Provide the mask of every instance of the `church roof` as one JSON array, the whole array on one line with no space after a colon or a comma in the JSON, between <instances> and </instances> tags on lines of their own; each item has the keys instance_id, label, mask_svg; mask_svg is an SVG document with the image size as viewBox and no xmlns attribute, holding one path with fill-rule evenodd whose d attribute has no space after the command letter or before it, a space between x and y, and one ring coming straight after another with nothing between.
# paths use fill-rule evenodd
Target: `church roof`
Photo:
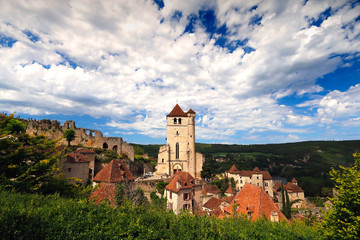
<instances>
[{"instance_id":1,"label":"church roof","mask_svg":"<svg viewBox=\"0 0 360 240\"><path fill-rule=\"evenodd\" d=\"M190 108L187 113L194 113L195 115L195 111Z\"/></svg>"},{"instance_id":2,"label":"church roof","mask_svg":"<svg viewBox=\"0 0 360 240\"><path fill-rule=\"evenodd\" d=\"M167 116L168 117L187 117L187 115L181 108L177 103L176 105L173 109Z\"/></svg>"},{"instance_id":3,"label":"church roof","mask_svg":"<svg viewBox=\"0 0 360 240\"><path fill-rule=\"evenodd\" d=\"M114 159L116 160L113 160L107 165L94 177L93 181L98 182L103 182L114 183L124 181L133 180L135 179L131 172L123 162L123 161L119 159Z\"/></svg>"}]
</instances>

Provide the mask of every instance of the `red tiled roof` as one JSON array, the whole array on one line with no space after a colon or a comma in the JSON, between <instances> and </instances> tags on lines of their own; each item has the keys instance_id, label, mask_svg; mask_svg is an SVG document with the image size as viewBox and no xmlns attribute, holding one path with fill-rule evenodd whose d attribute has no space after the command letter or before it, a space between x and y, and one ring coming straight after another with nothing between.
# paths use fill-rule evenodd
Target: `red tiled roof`
<instances>
[{"instance_id":1,"label":"red tiled roof","mask_svg":"<svg viewBox=\"0 0 360 240\"><path fill-rule=\"evenodd\" d=\"M304 192L304 190L299 186L295 184L288 182L285 186L285 187L289 193L292 192Z\"/></svg>"},{"instance_id":2,"label":"red tiled roof","mask_svg":"<svg viewBox=\"0 0 360 240\"><path fill-rule=\"evenodd\" d=\"M251 177L254 174L262 174L264 180L271 180L272 178L269 172L267 171L259 171L261 170L257 167L254 168L253 171L245 170L238 170L234 164L229 170L228 172L234 174L239 174L243 176L247 176Z\"/></svg>"},{"instance_id":3,"label":"red tiled roof","mask_svg":"<svg viewBox=\"0 0 360 240\"><path fill-rule=\"evenodd\" d=\"M80 148L74 151L75 153L90 154L96 154L96 152L92 149L82 148Z\"/></svg>"},{"instance_id":4,"label":"red tiled roof","mask_svg":"<svg viewBox=\"0 0 360 240\"><path fill-rule=\"evenodd\" d=\"M215 185L207 185L209 186L204 186L202 189L202 194L207 195L208 193L217 194L221 192L217 186Z\"/></svg>"},{"instance_id":5,"label":"red tiled roof","mask_svg":"<svg viewBox=\"0 0 360 240\"><path fill-rule=\"evenodd\" d=\"M234 194L237 192L232 188L231 184L226 191L225 192L225 193Z\"/></svg>"},{"instance_id":6,"label":"red tiled roof","mask_svg":"<svg viewBox=\"0 0 360 240\"><path fill-rule=\"evenodd\" d=\"M236 210L239 214L243 214L247 215L250 211L252 214L252 220L256 220L260 218L264 215L266 218L271 219L271 212L277 212L279 220L286 219L277 206L272 200L266 193L263 188L253 185L246 183L240 192L236 196L233 201L238 205ZM224 208L224 211L231 214L233 208L231 203L230 205Z\"/></svg>"},{"instance_id":7,"label":"red tiled roof","mask_svg":"<svg viewBox=\"0 0 360 240\"><path fill-rule=\"evenodd\" d=\"M187 113L194 113L195 115L195 111L190 108Z\"/></svg>"},{"instance_id":8,"label":"red tiled roof","mask_svg":"<svg viewBox=\"0 0 360 240\"><path fill-rule=\"evenodd\" d=\"M66 162L70 163L83 162L91 162L88 159L88 157L80 153L76 153L72 152L74 153L69 153L66 159Z\"/></svg>"},{"instance_id":9,"label":"red tiled roof","mask_svg":"<svg viewBox=\"0 0 360 240\"><path fill-rule=\"evenodd\" d=\"M230 204L233 200L235 197L236 196L230 196L225 198L224 197L224 201Z\"/></svg>"},{"instance_id":10,"label":"red tiled roof","mask_svg":"<svg viewBox=\"0 0 360 240\"><path fill-rule=\"evenodd\" d=\"M173 192L177 192L180 190L185 189L189 189L194 187L195 186L200 186L195 183L195 178L190 175L189 173L185 172L177 172L170 180L168 185L164 188L166 189ZM177 183L179 183L179 187L177 187Z\"/></svg>"},{"instance_id":11,"label":"red tiled roof","mask_svg":"<svg viewBox=\"0 0 360 240\"><path fill-rule=\"evenodd\" d=\"M111 206L116 206L115 195L116 197L116 184L114 183L101 183L99 187L92 192L89 198L89 200L94 200L94 204L98 205L99 204L103 201L108 201Z\"/></svg>"},{"instance_id":12,"label":"red tiled roof","mask_svg":"<svg viewBox=\"0 0 360 240\"><path fill-rule=\"evenodd\" d=\"M230 173L234 173L235 174L239 173L239 170L236 168L235 163L229 170L228 172Z\"/></svg>"},{"instance_id":13,"label":"red tiled roof","mask_svg":"<svg viewBox=\"0 0 360 240\"><path fill-rule=\"evenodd\" d=\"M291 181L291 183L297 183L297 181L294 177Z\"/></svg>"},{"instance_id":14,"label":"red tiled roof","mask_svg":"<svg viewBox=\"0 0 360 240\"><path fill-rule=\"evenodd\" d=\"M217 198L211 197L213 198L211 198L202 206L213 210L220 206L220 204L224 202L224 201Z\"/></svg>"},{"instance_id":15,"label":"red tiled roof","mask_svg":"<svg viewBox=\"0 0 360 240\"><path fill-rule=\"evenodd\" d=\"M284 187L286 188L289 193L294 192L304 192L304 190L299 186L295 184L288 182ZM281 184L280 182L276 182L274 186L273 187L273 191L276 192L280 192L281 190Z\"/></svg>"},{"instance_id":16,"label":"red tiled roof","mask_svg":"<svg viewBox=\"0 0 360 240\"><path fill-rule=\"evenodd\" d=\"M167 116L168 117L187 117L187 115L181 108L177 103L176 105L173 109Z\"/></svg>"},{"instance_id":17,"label":"red tiled roof","mask_svg":"<svg viewBox=\"0 0 360 240\"><path fill-rule=\"evenodd\" d=\"M135 179L131 172L123 162L123 161L119 159L114 159L116 160L113 160L107 165L94 177L93 181L98 182L105 182L114 183L124 181L133 180Z\"/></svg>"}]
</instances>

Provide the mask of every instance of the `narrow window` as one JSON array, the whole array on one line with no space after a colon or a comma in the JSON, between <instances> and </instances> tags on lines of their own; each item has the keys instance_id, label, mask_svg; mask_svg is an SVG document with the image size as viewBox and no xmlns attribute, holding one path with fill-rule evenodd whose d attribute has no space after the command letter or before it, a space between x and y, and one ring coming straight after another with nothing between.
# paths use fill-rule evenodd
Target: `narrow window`
<instances>
[{"instance_id":1,"label":"narrow window","mask_svg":"<svg viewBox=\"0 0 360 240\"><path fill-rule=\"evenodd\" d=\"M178 119L174 118L174 124L177 124L177 120Z\"/></svg>"},{"instance_id":2,"label":"narrow window","mask_svg":"<svg viewBox=\"0 0 360 240\"><path fill-rule=\"evenodd\" d=\"M179 118L178 121L179 124L181 124L181 118Z\"/></svg>"},{"instance_id":3,"label":"narrow window","mask_svg":"<svg viewBox=\"0 0 360 240\"><path fill-rule=\"evenodd\" d=\"M268 184L269 183L265 182L265 186L268 186Z\"/></svg>"},{"instance_id":4,"label":"narrow window","mask_svg":"<svg viewBox=\"0 0 360 240\"><path fill-rule=\"evenodd\" d=\"M164 163L164 158L162 158L162 163Z\"/></svg>"},{"instance_id":5,"label":"narrow window","mask_svg":"<svg viewBox=\"0 0 360 240\"><path fill-rule=\"evenodd\" d=\"M71 168L68 168L68 172L71 172Z\"/></svg>"},{"instance_id":6,"label":"narrow window","mask_svg":"<svg viewBox=\"0 0 360 240\"><path fill-rule=\"evenodd\" d=\"M172 192L170 192L169 198L172 199Z\"/></svg>"},{"instance_id":7,"label":"narrow window","mask_svg":"<svg viewBox=\"0 0 360 240\"><path fill-rule=\"evenodd\" d=\"M176 159L179 159L179 143L176 143Z\"/></svg>"}]
</instances>

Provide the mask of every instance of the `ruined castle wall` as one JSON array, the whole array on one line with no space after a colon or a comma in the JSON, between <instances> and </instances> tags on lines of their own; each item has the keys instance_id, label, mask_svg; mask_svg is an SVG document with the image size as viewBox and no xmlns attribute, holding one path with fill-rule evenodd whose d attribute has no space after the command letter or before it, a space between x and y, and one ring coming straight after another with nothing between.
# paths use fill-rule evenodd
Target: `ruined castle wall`
<instances>
[{"instance_id":1,"label":"ruined castle wall","mask_svg":"<svg viewBox=\"0 0 360 240\"><path fill-rule=\"evenodd\" d=\"M104 149L113 150L120 154L126 154L130 160L134 160L134 150L132 146L125 142L123 140L121 137L104 137L101 131L89 129L81 128L77 128L74 121L66 121L62 127L60 123L55 120L51 121L47 119L38 121L29 119L26 132L32 136L37 136L44 135L50 139L54 141L58 141L59 144L67 144L67 141L63 137L65 131L72 128L75 132L75 139L71 143L72 145L76 145L80 144L87 147L100 148Z\"/></svg>"}]
</instances>

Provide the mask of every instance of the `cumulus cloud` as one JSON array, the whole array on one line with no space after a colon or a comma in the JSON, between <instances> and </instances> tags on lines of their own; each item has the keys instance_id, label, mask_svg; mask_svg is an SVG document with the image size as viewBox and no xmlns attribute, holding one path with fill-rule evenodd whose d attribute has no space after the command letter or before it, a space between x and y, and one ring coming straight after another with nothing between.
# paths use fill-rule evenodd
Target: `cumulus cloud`
<instances>
[{"instance_id":1,"label":"cumulus cloud","mask_svg":"<svg viewBox=\"0 0 360 240\"><path fill-rule=\"evenodd\" d=\"M162 9L152 1L55 1L50 4L46 1L4 1L0 13L0 33L15 43L0 45L0 109L8 111L14 111L31 114L86 114L96 117L106 116L112 119L107 125L129 134L137 133L155 137L165 136L165 116L178 100L183 109L193 108L197 113L197 137L203 139L234 139L237 133L243 131L255 132L274 131L290 134L309 131L303 128L332 121L341 117L352 117L359 113L358 84L345 92L334 91L321 98L317 94L324 93L324 87L317 84L317 79L335 70L345 64L345 58L355 57L360 47L359 35L360 27L355 21L360 10L360 6L348 1L309 1L305 2L268 1L165 1ZM296 106L280 103L281 99L292 95L316 97ZM298 109L317 109L316 115Z\"/></svg>"}]
</instances>

